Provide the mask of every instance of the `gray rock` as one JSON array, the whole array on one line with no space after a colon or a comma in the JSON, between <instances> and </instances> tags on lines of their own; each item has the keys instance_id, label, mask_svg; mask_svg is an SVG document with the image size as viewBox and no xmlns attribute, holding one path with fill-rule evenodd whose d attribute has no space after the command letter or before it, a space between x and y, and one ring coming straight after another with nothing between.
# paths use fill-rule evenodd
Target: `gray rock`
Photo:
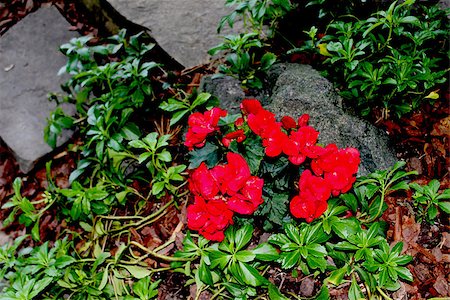
<instances>
[{"instance_id":1,"label":"gray rock","mask_svg":"<svg viewBox=\"0 0 450 300\"><path fill-rule=\"evenodd\" d=\"M221 18L231 12L230 8L225 7L225 0L169 0L165 1L157 0L109 0L109 3L118 11L129 20L150 29L153 36L162 48L165 50L184 66L190 67L207 62L210 58L207 52L210 48L218 44L222 41L216 30ZM236 32L241 27L241 23L237 23L234 30L225 29L221 34L228 34L231 32Z\"/></svg>"},{"instance_id":2,"label":"gray rock","mask_svg":"<svg viewBox=\"0 0 450 300\"><path fill-rule=\"evenodd\" d=\"M227 109L231 113L238 113L240 110L240 102L247 97L242 89L240 81L238 79L228 76L216 78L209 76L203 76L200 83L199 90L202 91L207 92L217 97L220 101L220 106Z\"/></svg>"},{"instance_id":3,"label":"gray rock","mask_svg":"<svg viewBox=\"0 0 450 300\"><path fill-rule=\"evenodd\" d=\"M78 34L68 31L69 25L54 7L42 7L36 12L29 15L0 38L0 135L8 146L13 150L19 163L21 170L26 173L31 170L36 160L52 150L43 140L43 131L50 113L56 105L47 100L47 93L60 91L60 84L64 82L64 78L58 77L57 72L66 62L64 55L59 52L59 46Z\"/></svg>"},{"instance_id":4,"label":"gray rock","mask_svg":"<svg viewBox=\"0 0 450 300\"><path fill-rule=\"evenodd\" d=\"M366 121L345 112L341 107L341 101L330 82L324 78L315 70L311 66L295 64L280 64L275 67L269 75L274 82L271 99L271 103L266 107L280 117L286 115L297 118L303 114L310 114L310 125L320 132L319 143L324 144L335 143L340 147L356 147L361 153L361 163L358 175L365 175L376 170L390 168L396 161L396 157L386 134Z\"/></svg>"}]
</instances>

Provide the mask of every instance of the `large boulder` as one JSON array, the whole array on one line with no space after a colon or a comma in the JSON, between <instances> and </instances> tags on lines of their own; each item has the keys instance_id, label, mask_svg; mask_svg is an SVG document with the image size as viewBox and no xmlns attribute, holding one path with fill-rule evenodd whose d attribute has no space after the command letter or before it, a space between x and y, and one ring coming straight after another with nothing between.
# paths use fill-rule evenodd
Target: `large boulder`
<instances>
[{"instance_id":1,"label":"large boulder","mask_svg":"<svg viewBox=\"0 0 450 300\"><path fill-rule=\"evenodd\" d=\"M319 143L324 144L335 143L340 147L355 147L360 151L362 160L358 175L365 175L376 170L390 168L396 161L396 157L386 134L368 122L343 110L341 104L342 102L331 83L310 66L295 64L277 64L270 70L268 75L270 84L271 96L263 104L267 102L266 108L273 112L280 118L286 115L297 118L303 114L310 114L310 125L320 132ZM201 86L202 90L210 93L221 99L221 107L235 111L241 100L247 97L242 91L238 82L231 78L225 79L221 78L213 79L207 77L202 80Z\"/></svg>"},{"instance_id":2,"label":"large boulder","mask_svg":"<svg viewBox=\"0 0 450 300\"><path fill-rule=\"evenodd\" d=\"M43 140L43 131L51 111L55 108L55 104L48 101L47 96L48 92L56 92L60 90L60 84L66 80L57 76L58 70L67 62L63 54L59 52L59 46L79 34L68 30L70 25L54 7L42 7L36 12L29 15L9 30L0 39L0 136L9 147L13 150L22 172L29 172L37 160L52 150Z\"/></svg>"},{"instance_id":3,"label":"large boulder","mask_svg":"<svg viewBox=\"0 0 450 300\"><path fill-rule=\"evenodd\" d=\"M376 170L390 168L396 161L396 157L386 134L368 122L346 112L341 108L341 99L337 94L331 83L310 66L297 64L279 64L274 67L269 75L273 84L271 103L266 107L279 116L289 115L296 118L304 114L310 114L310 125L320 132L319 141L322 144L336 143L339 147L355 147L360 151L361 157L360 175L367 174Z\"/></svg>"}]
</instances>

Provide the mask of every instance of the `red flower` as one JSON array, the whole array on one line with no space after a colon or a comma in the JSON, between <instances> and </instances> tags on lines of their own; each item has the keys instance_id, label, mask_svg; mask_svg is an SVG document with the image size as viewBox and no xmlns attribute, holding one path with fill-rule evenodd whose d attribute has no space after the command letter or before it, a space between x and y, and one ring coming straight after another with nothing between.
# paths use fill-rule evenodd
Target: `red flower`
<instances>
[{"instance_id":1,"label":"red flower","mask_svg":"<svg viewBox=\"0 0 450 300\"><path fill-rule=\"evenodd\" d=\"M360 161L359 151L354 148L338 149L335 144L329 144L321 155L312 161L311 166L312 169L316 175L322 175L323 173L325 179L331 187L333 196L340 195L338 194L348 192L356 179L356 175Z\"/></svg>"},{"instance_id":2,"label":"red flower","mask_svg":"<svg viewBox=\"0 0 450 300\"><path fill-rule=\"evenodd\" d=\"M234 123L235 126L240 127L244 125L244 119L241 117L239 117Z\"/></svg>"},{"instance_id":3,"label":"red flower","mask_svg":"<svg viewBox=\"0 0 450 300\"><path fill-rule=\"evenodd\" d=\"M203 147L207 136L218 129L217 125L220 118L227 115L226 111L219 108L214 108L202 114L197 112L189 116L188 123L189 128L186 136L186 140L184 144L191 150L195 147Z\"/></svg>"},{"instance_id":4,"label":"red flower","mask_svg":"<svg viewBox=\"0 0 450 300\"><path fill-rule=\"evenodd\" d=\"M303 126L296 131L292 131L290 135L290 140L294 143L295 147L294 149L289 149L289 151L286 150L285 152L289 157L289 159L293 164L298 165L302 163L307 157L314 158L320 155L324 151L322 147L316 145L319 132L310 126Z\"/></svg>"},{"instance_id":5,"label":"red flower","mask_svg":"<svg viewBox=\"0 0 450 300\"><path fill-rule=\"evenodd\" d=\"M282 117L281 121L283 128L287 130L296 128L297 126L296 122L295 121L292 117L288 116L283 116L285 117Z\"/></svg>"},{"instance_id":6,"label":"red flower","mask_svg":"<svg viewBox=\"0 0 450 300\"><path fill-rule=\"evenodd\" d=\"M235 131L234 131L227 134L222 138L222 144L226 147L228 148L232 140L236 140L239 143L245 140L246 137L244 133L244 130L240 129Z\"/></svg>"},{"instance_id":7,"label":"red flower","mask_svg":"<svg viewBox=\"0 0 450 300\"><path fill-rule=\"evenodd\" d=\"M263 109L261 104L260 103L257 99L244 99L241 104L240 106L241 110L244 115L251 114L256 114L262 109Z\"/></svg>"},{"instance_id":8,"label":"red flower","mask_svg":"<svg viewBox=\"0 0 450 300\"><path fill-rule=\"evenodd\" d=\"M311 170L306 170L300 175L299 186L300 194L303 194L306 198L317 201L327 201L329 198L331 193L331 189L327 182L323 178L312 175Z\"/></svg>"},{"instance_id":9,"label":"red flower","mask_svg":"<svg viewBox=\"0 0 450 300\"><path fill-rule=\"evenodd\" d=\"M256 176L251 176L246 182L244 186L240 191L234 195L227 201L227 205L229 209L240 214L244 214L248 215L255 212L259 205L263 203L262 192L264 181Z\"/></svg>"},{"instance_id":10,"label":"red flower","mask_svg":"<svg viewBox=\"0 0 450 300\"><path fill-rule=\"evenodd\" d=\"M322 177L313 176L309 170L305 170L301 175L299 182L299 186L300 190L299 195L294 197L291 201L290 206L291 213L298 218L304 218L308 222L310 222L321 215L327 208L327 201L331 193L331 189L327 182Z\"/></svg>"},{"instance_id":11,"label":"red flower","mask_svg":"<svg viewBox=\"0 0 450 300\"><path fill-rule=\"evenodd\" d=\"M309 121L310 116L308 114L304 114L298 118L298 127L300 127L307 126Z\"/></svg>"},{"instance_id":12,"label":"red flower","mask_svg":"<svg viewBox=\"0 0 450 300\"><path fill-rule=\"evenodd\" d=\"M221 200L211 200L206 203L202 197L196 196L195 199L195 203L187 208L188 227L192 230L196 230L207 239L214 241L222 241L224 238L224 230L231 224L233 224L233 212L229 210L225 202Z\"/></svg>"},{"instance_id":13,"label":"red flower","mask_svg":"<svg viewBox=\"0 0 450 300\"><path fill-rule=\"evenodd\" d=\"M283 132L282 132L280 128L275 127L268 131L266 132L266 136L263 140L263 143L262 143L265 148L265 152L267 156L271 157L275 157L281 154L285 145L289 143L289 139L287 135Z\"/></svg>"},{"instance_id":14,"label":"red flower","mask_svg":"<svg viewBox=\"0 0 450 300\"><path fill-rule=\"evenodd\" d=\"M198 168L194 170L190 176L189 181L189 190L194 194L202 197L206 199L213 199L217 195L219 191L219 187L218 182L214 177L211 171L207 169L206 163L202 162Z\"/></svg>"},{"instance_id":15,"label":"red flower","mask_svg":"<svg viewBox=\"0 0 450 300\"><path fill-rule=\"evenodd\" d=\"M251 176L249 167L246 161L240 154L230 152L226 154L228 163L224 168L222 178L220 179L222 187L222 193L226 193L231 196L233 195L241 189L249 178Z\"/></svg>"},{"instance_id":16,"label":"red flower","mask_svg":"<svg viewBox=\"0 0 450 300\"><path fill-rule=\"evenodd\" d=\"M348 168L344 167L338 167L332 172L328 172L324 174L324 178L332 189L332 195L336 197L341 193L345 193L349 191L356 180L355 174L351 172Z\"/></svg>"},{"instance_id":17,"label":"red flower","mask_svg":"<svg viewBox=\"0 0 450 300\"><path fill-rule=\"evenodd\" d=\"M248 115L248 124L250 128L254 133L263 138L267 138L274 129L281 128L280 124L276 122L275 116L272 112L262 109L255 114L252 113Z\"/></svg>"},{"instance_id":18,"label":"red flower","mask_svg":"<svg viewBox=\"0 0 450 300\"><path fill-rule=\"evenodd\" d=\"M293 215L297 218L302 218L306 220L306 222L310 223L315 219L319 217L326 211L327 207L327 201L317 201L308 199L304 197L300 194L300 195L296 196L291 200L290 205L290 210Z\"/></svg>"}]
</instances>

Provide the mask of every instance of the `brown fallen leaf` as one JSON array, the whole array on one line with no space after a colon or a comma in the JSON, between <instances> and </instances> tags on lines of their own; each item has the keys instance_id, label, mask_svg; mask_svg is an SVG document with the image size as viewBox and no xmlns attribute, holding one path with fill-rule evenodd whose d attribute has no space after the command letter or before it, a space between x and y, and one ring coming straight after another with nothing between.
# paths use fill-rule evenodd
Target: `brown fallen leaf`
<instances>
[{"instance_id":1,"label":"brown fallen leaf","mask_svg":"<svg viewBox=\"0 0 450 300\"><path fill-rule=\"evenodd\" d=\"M446 136L444 135L450 136L450 116L446 116L448 117L444 118L433 124L433 130L431 131L431 135L434 136Z\"/></svg>"}]
</instances>

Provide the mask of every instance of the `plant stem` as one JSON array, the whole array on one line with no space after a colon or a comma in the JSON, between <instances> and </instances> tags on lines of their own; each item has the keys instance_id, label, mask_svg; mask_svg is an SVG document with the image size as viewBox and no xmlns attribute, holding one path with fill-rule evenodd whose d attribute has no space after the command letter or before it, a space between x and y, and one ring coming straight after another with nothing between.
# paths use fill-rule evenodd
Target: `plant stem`
<instances>
[{"instance_id":1,"label":"plant stem","mask_svg":"<svg viewBox=\"0 0 450 300\"><path fill-rule=\"evenodd\" d=\"M381 288L380 287L376 287L376 288L381 295L382 295L384 299L388 300L392 300L392 298L391 298L383 292Z\"/></svg>"},{"instance_id":2,"label":"plant stem","mask_svg":"<svg viewBox=\"0 0 450 300\"><path fill-rule=\"evenodd\" d=\"M131 243L130 244L135 246L139 248L152 256L159 259L171 262L182 262L191 261L192 259L193 258L189 258L175 257L169 256L157 253L156 252L152 250L147 248L139 243L135 241L131 241Z\"/></svg>"},{"instance_id":3,"label":"plant stem","mask_svg":"<svg viewBox=\"0 0 450 300\"><path fill-rule=\"evenodd\" d=\"M220 295L225 288L226 287L223 287L217 291L210 299L211 300L215 299L216 297Z\"/></svg>"}]
</instances>

